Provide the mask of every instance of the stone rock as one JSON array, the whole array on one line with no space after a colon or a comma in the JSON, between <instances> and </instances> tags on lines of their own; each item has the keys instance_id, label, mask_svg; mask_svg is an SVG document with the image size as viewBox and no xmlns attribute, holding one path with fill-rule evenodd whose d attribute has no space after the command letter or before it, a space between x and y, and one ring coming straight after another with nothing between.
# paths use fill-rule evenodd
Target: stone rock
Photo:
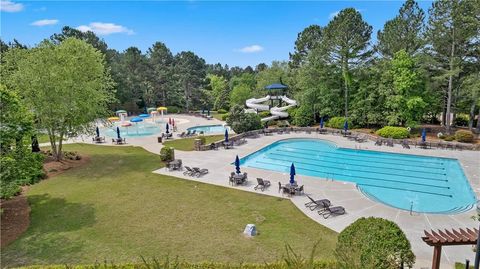
<instances>
[{"instance_id":1,"label":"stone rock","mask_svg":"<svg viewBox=\"0 0 480 269\"><path fill-rule=\"evenodd\" d=\"M257 230L255 225L253 224L247 224L243 233L248 236L256 236L257 234Z\"/></svg>"}]
</instances>

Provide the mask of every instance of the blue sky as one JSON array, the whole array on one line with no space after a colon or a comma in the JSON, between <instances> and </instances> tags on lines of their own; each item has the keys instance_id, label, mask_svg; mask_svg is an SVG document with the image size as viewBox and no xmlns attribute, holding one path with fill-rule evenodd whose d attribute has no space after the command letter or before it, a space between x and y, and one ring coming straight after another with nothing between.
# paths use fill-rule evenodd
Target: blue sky
<instances>
[{"instance_id":1,"label":"blue sky","mask_svg":"<svg viewBox=\"0 0 480 269\"><path fill-rule=\"evenodd\" d=\"M360 11L364 19L374 27L374 39L378 30L382 28L384 23L395 16L404 1L320 1L316 2L270 1L249 1L245 2L221 1L186 1L182 2L146 1L29 1L1 0L1 39L9 41L15 38L21 42L33 46L42 40L59 31L66 25L85 30L94 30L112 48L122 51L131 46L135 46L144 51L156 41L162 41L175 53L185 50L190 50L202 57L209 63L220 62L231 66L238 65L243 67L264 62L268 64L275 60L287 60L289 52L293 51L294 43L298 33L311 24L326 25L335 13L346 7L353 7ZM431 4L430 0L418 3L426 12Z\"/></svg>"}]
</instances>

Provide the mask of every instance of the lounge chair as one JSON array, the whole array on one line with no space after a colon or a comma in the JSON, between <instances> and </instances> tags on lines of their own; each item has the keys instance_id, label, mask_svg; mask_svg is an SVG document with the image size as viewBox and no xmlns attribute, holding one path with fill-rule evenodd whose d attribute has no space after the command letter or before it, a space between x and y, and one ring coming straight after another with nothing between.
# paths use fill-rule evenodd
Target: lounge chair
<instances>
[{"instance_id":1,"label":"lounge chair","mask_svg":"<svg viewBox=\"0 0 480 269\"><path fill-rule=\"evenodd\" d=\"M402 147L408 149L410 149L410 147L407 140L403 140L402 143Z\"/></svg>"},{"instance_id":2,"label":"lounge chair","mask_svg":"<svg viewBox=\"0 0 480 269\"><path fill-rule=\"evenodd\" d=\"M200 177L209 173L208 169L199 169L197 173L196 174L197 177Z\"/></svg>"},{"instance_id":3,"label":"lounge chair","mask_svg":"<svg viewBox=\"0 0 480 269\"><path fill-rule=\"evenodd\" d=\"M295 188L295 194L302 195L304 192L304 185L300 186L299 188Z\"/></svg>"},{"instance_id":4,"label":"lounge chair","mask_svg":"<svg viewBox=\"0 0 480 269\"><path fill-rule=\"evenodd\" d=\"M377 139L375 143L375 145L380 146L382 146L383 142L381 139Z\"/></svg>"},{"instance_id":5,"label":"lounge chair","mask_svg":"<svg viewBox=\"0 0 480 269\"><path fill-rule=\"evenodd\" d=\"M264 189L270 186L271 185L270 181L266 180L264 180L261 178L257 178L257 183L258 183L254 188L255 190L260 189L262 191L266 190Z\"/></svg>"},{"instance_id":6,"label":"lounge chair","mask_svg":"<svg viewBox=\"0 0 480 269\"><path fill-rule=\"evenodd\" d=\"M355 140L356 142L361 143L366 142L368 139L364 136L358 136Z\"/></svg>"},{"instance_id":7,"label":"lounge chair","mask_svg":"<svg viewBox=\"0 0 480 269\"><path fill-rule=\"evenodd\" d=\"M326 199L315 200L308 195L306 195L310 201L310 202L305 203L305 206L311 210L312 211L318 208L324 209L325 208L329 207L331 204L330 200Z\"/></svg>"},{"instance_id":8,"label":"lounge chair","mask_svg":"<svg viewBox=\"0 0 480 269\"><path fill-rule=\"evenodd\" d=\"M185 133L184 137L189 137L191 135L191 131L189 129L186 134Z\"/></svg>"},{"instance_id":9,"label":"lounge chair","mask_svg":"<svg viewBox=\"0 0 480 269\"><path fill-rule=\"evenodd\" d=\"M181 132L183 133L176 135L181 138L185 137L186 133L185 132Z\"/></svg>"},{"instance_id":10,"label":"lounge chair","mask_svg":"<svg viewBox=\"0 0 480 269\"><path fill-rule=\"evenodd\" d=\"M394 142L393 139L388 139L386 142L387 146L392 147L394 146Z\"/></svg>"},{"instance_id":11,"label":"lounge chair","mask_svg":"<svg viewBox=\"0 0 480 269\"><path fill-rule=\"evenodd\" d=\"M229 184L234 185L235 183L235 179L234 178L235 172L231 172L229 179Z\"/></svg>"},{"instance_id":12,"label":"lounge chair","mask_svg":"<svg viewBox=\"0 0 480 269\"><path fill-rule=\"evenodd\" d=\"M192 170L193 172L191 176L197 176L200 172L200 168L196 167L192 167Z\"/></svg>"},{"instance_id":13,"label":"lounge chair","mask_svg":"<svg viewBox=\"0 0 480 269\"><path fill-rule=\"evenodd\" d=\"M332 207L327 207L323 210L319 210L318 213L320 215L325 219L329 218L331 216L335 216L342 215L346 213L345 208L341 206L336 206Z\"/></svg>"},{"instance_id":14,"label":"lounge chair","mask_svg":"<svg viewBox=\"0 0 480 269\"><path fill-rule=\"evenodd\" d=\"M187 170L182 174L192 176L195 172L194 173L193 169L188 166L184 166L184 168Z\"/></svg>"}]
</instances>

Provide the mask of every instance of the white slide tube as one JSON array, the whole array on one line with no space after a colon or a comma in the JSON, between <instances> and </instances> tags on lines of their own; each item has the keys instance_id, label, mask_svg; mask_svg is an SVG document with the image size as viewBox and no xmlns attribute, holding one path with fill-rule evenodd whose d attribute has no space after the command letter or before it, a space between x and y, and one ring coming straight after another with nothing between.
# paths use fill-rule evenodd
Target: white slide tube
<instances>
[{"instance_id":1,"label":"white slide tube","mask_svg":"<svg viewBox=\"0 0 480 269\"><path fill-rule=\"evenodd\" d=\"M267 105L259 104L270 100L270 96L269 95L262 98L258 98L258 99L253 98L246 100L246 106L251 109L253 109L257 111L267 111L269 110L269 106Z\"/></svg>"},{"instance_id":2,"label":"white slide tube","mask_svg":"<svg viewBox=\"0 0 480 269\"><path fill-rule=\"evenodd\" d=\"M261 119L262 122L270 121L271 120L275 120L280 118L284 118L288 117L288 113L285 111L292 107L294 107L297 105L296 101L285 96L282 96L281 98L284 102L288 104L288 105L280 107L274 107L270 109L270 114L271 112L272 116Z\"/></svg>"}]
</instances>

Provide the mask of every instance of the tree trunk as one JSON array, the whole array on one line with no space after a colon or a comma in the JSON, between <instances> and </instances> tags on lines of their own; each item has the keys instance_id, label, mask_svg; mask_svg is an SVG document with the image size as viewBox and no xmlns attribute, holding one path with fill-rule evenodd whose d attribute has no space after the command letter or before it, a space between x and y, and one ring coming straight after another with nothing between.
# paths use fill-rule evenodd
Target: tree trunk
<instances>
[{"instance_id":1,"label":"tree trunk","mask_svg":"<svg viewBox=\"0 0 480 269\"><path fill-rule=\"evenodd\" d=\"M469 118L469 122L468 124L469 130L472 130L473 128L473 124L475 115L476 101L474 100L470 108Z\"/></svg>"},{"instance_id":2,"label":"tree trunk","mask_svg":"<svg viewBox=\"0 0 480 269\"><path fill-rule=\"evenodd\" d=\"M51 149L54 159L57 160L58 153L57 149L55 133L53 129L47 129L51 146Z\"/></svg>"},{"instance_id":3,"label":"tree trunk","mask_svg":"<svg viewBox=\"0 0 480 269\"><path fill-rule=\"evenodd\" d=\"M348 68L348 60L346 59L342 59L342 68L344 80L344 84L345 88L344 90L345 106L345 117L347 120L348 116L348 89L349 85Z\"/></svg>"},{"instance_id":4,"label":"tree trunk","mask_svg":"<svg viewBox=\"0 0 480 269\"><path fill-rule=\"evenodd\" d=\"M451 56L450 54L449 72L450 70L449 78L447 96L446 118L446 130L447 134L451 134L451 118L450 118L452 99L453 78L452 70L453 72L454 65L455 45L455 29L453 29L452 37Z\"/></svg>"},{"instance_id":5,"label":"tree trunk","mask_svg":"<svg viewBox=\"0 0 480 269\"><path fill-rule=\"evenodd\" d=\"M57 159L57 161L61 161L63 157L62 150L63 143L63 139L64 135L63 133L64 132L60 133L58 146L57 155L56 161Z\"/></svg>"}]
</instances>

